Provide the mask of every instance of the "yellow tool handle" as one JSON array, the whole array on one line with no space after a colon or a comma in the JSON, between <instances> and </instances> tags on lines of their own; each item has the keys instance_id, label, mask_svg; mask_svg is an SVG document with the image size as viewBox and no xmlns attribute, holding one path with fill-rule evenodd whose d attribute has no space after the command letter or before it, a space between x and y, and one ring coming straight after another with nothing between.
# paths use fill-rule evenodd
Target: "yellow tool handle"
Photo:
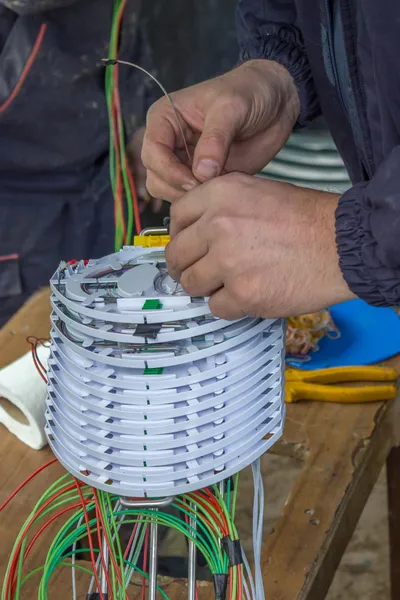
<instances>
[{"instance_id":1,"label":"yellow tool handle","mask_svg":"<svg viewBox=\"0 0 400 600\"><path fill-rule=\"evenodd\" d=\"M361 386L355 387L318 385L310 383L303 383L299 382L293 383L287 381L285 386L286 402L291 403L303 400L337 403L362 403L379 401L383 401L395 398L397 394L397 388L396 384L384 385Z\"/></svg>"},{"instance_id":2,"label":"yellow tool handle","mask_svg":"<svg viewBox=\"0 0 400 600\"><path fill-rule=\"evenodd\" d=\"M380 381L396 381L398 377L397 369L377 366L367 366L355 367L351 366L349 367L339 367L315 370L316 371L306 371L292 368L286 369L285 376L287 381L295 381L329 383L362 382L371 381L375 382Z\"/></svg>"}]
</instances>

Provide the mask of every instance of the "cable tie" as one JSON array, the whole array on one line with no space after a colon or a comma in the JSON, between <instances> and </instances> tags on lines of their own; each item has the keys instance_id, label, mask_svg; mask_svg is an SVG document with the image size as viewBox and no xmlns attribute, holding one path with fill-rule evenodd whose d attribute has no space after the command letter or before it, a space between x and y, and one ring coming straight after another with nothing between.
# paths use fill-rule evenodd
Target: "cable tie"
<instances>
[{"instance_id":1,"label":"cable tie","mask_svg":"<svg viewBox=\"0 0 400 600\"><path fill-rule=\"evenodd\" d=\"M101 59L101 61L104 65L105 66L110 66L118 64L118 61L115 59L110 59L105 58Z\"/></svg>"},{"instance_id":2,"label":"cable tie","mask_svg":"<svg viewBox=\"0 0 400 600\"><path fill-rule=\"evenodd\" d=\"M226 600L226 596L228 581L228 574L213 574L213 580L215 595L215 600Z\"/></svg>"},{"instance_id":3,"label":"cable tie","mask_svg":"<svg viewBox=\"0 0 400 600\"><path fill-rule=\"evenodd\" d=\"M101 595L97 592L92 592L94 593L88 593L86 596L86 600L100 600ZM108 593L102 593L102 596L104 600L108 600Z\"/></svg>"},{"instance_id":4,"label":"cable tie","mask_svg":"<svg viewBox=\"0 0 400 600\"><path fill-rule=\"evenodd\" d=\"M240 539L232 540L229 536L225 536L225 537L221 539L222 547L228 556L229 560L229 566L231 567L239 565L243 563L242 552L241 546Z\"/></svg>"}]
</instances>

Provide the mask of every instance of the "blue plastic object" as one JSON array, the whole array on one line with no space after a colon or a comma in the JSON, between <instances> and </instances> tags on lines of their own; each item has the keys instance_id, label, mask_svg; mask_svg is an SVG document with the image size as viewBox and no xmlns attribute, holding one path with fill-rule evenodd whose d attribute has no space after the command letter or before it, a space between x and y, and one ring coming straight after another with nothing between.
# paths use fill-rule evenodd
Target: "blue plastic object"
<instances>
[{"instance_id":1,"label":"blue plastic object","mask_svg":"<svg viewBox=\"0 0 400 600\"><path fill-rule=\"evenodd\" d=\"M333 306L330 310L333 319L341 334L338 339L323 338L320 342L318 351L310 354L311 360L303 362L287 357L287 363L295 367L308 370L342 366L358 366L376 363L400 353L400 318L392 309L371 307L361 300L355 300Z\"/></svg>"}]
</instances>

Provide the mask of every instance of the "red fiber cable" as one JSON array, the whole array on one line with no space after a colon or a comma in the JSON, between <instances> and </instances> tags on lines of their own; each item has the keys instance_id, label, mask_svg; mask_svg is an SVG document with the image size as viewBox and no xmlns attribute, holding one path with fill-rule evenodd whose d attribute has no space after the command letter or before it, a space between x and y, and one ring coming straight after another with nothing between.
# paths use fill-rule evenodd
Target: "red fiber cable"
<instances>
[{"instance_id":1,"label":"red fiber cable","mask_svg":"<svg viewBox=\"0 0 400 600\"><path fill-rule=\"evenodd\" d=\"M123 126L119 92L119 70L118 65L115 65L113 74L114 78L113 108L116 114L117 123L116 124L116 129L117 134ZM129 185L132 196L132 201L134 214L135 226L137 233L139 234L141 230L141 225L138 200L136 189L130 168L126 156L125 157L125 165L128 175ZM116 28L117 33L116 40L118 40L123 17L127 2L127 0L124 0L120 8L117 21ZM118 48L115 46L115 55L117 59ZM125 235L125 243L132 243L132 240L127 240ZM119 160L123 160L121 156Z\"/></svg>"},{"instance_id":2,"label":"red fiber cable","mask_svg":"<svg viewBox=\"0 0 400 600\"><path fill-rule=\"evenodd\" d=\"M242 574L242 570L241 565L239 565L237 566L238 574L238 585L239 591L238 589L239 595L239 600L243 600L243 593Z\"/></svg>"},{"instance_id":3,"label":"red fiber cable","mask_svg":"<svg viewBox=\"0 0 400 600\"><path fill-rule=\"evenodd\" d=\"M40 515L52 502L63 494L75 488L74 484L71 484L64 489L60 490L45 502L36 512L32 517L28 523L23 531L17 546L15 550L13 558L10 567L9 576L7 580L5 593L5 597L8 598L11 590L10 589L11 584L13 584L15 577L15 573L21 550L22 545L25 537L30 528L33 523Z\"/></svg>"},{"instance_id":4,"label":"red fiber cable","mask_svg":"<svg viewBox=\"0 0 400 600\"><path fill-rule=\"evenodd\" d=\"M139 206L136 188L133 177L131 171L129 167L127 158L125 157L126 168L128 176L132 197L135 222L135 226L137 234L139 235L142 229L139 210Z\"/></svg>"},{"instance_id":5,"label":"red fiber cable","mask_svg":"<svg viewBox=\"0 0 400 600\"><path fill-rule=\"evenodd\" d=\"M117 224L120 215L121 219L121 223L123 234L124 243L126 243L126 229L125 225L123 208L122 199L122 190L121 167L120 150L118 138L118 128L115 121L116 115L115 113L116 109L114 103L112 108L113 116L113 127L115 131L114 140L114 147L116 163L116 171L117 177L115 193L115 205L114 209L115 213L115 221Z\"/></svg>"},{"instance_id":6,"label":"red fiber cable","mask_svg":"<svg viewBox=\"0 0 400 600\"><path fill-rule=\"evenodd\" d=\"M40 536L46 529L51 523L61 516L69 511L79 507L82 503L78 502L74 504L63 509L59 511L48 520L35 534L24 553L24 559L25 561L35 543Z\"/></svg>"},{"instance_id":7,"label":"red fiber cable","mask_svg":"<svg viewBox=\"0 0 400 600\"><path fill-rule=\"evenodd\" d=\"M218 503L214 504L213 504L217 511L219 516L222 518L222 523L221 520L217 521L221 530L224 535L228 535L229 532L225 515L222 510ZM204 502L205 500L209 501L210 500L207 496L207 499L204 498L203 495L197 492L196 494L193 494L194 499L206 510L209 515L215 519L214 513L210 513L209 508ZM214 524L208 521L211 528L215 529Z\"/></svg>"},{"instance_id":8,"label":"red fiber cable","mask_svg":"<svg viewBox=\"0 0 400 600\"><path fill-rule=\"evenodd\" d=\"M126 246L127 242L126 230L123 205L123 189L121 176L122 158L120 154L120 141L119 137L120 129L120 122L122 127L121 113L119 97L119 70L118 65L115 65L113 73L114 85L112 101L113 128L114 130L114 147L116 155L116 165L117 181L115 198L116 202L115 213L115 222L118 223L118 215L120 218L123 234L123 241ZM120 6L117 18L114 54L115 58L118 58L118 43L122 22L122 20L126 5L126 0Z\"/></svg>"},{"instance_id":9,"label":"red fiber cable","mask_svg":"<svg viewBox=\"0 0 400 600\"><path fill-rule=\"evenodd\" d=\"M57 458L53 458L34 471L31 475L24 480L0 506L0 513L4 509L19 492L35 477L42 471L51 465L57 462Z\"/></svg>"},{"instance_id":10,"label":"red fiber cable","mask_svg":"<svg viewBox=\"0 0 400 600\"><path fill-rule=\"evenodd\" d=\"M229 585L228 598L232 598L233 594L233 578L232 571L233 573L233 569L232 566L229 570Z\"/></svg>"},{"instance_id":11,"label":"red fiber cable","mask_svg":"<svg viewBox=\"0 0 400 600\"><path fill-rule=\"evenodd\" d=\"M37 338L33 336L30 336L25 339L31 346L32 357L35 367L43 381L47 384L46 370L44 366L40 360L37 353L37 349L38 345L43 345L51 340L43 338Z\"/></svg>"},{"instance_id":12,"label":"red fiber cable","mask_svg":"<svg viewBox=\"0 0 400 600\"><path fill-rule=\"evenodd\" d=\"M12 92L5 102L0 106L0 113L5 112L18 95L36 59L44 38L45 33L47 28L47 24L42 24L39 31L37 38L31 52L25 65L18 81Z\"/></svg>"},{"instance_id":13,"label":"red fiber cable","mask_svg":"<svg viewBox=\"0 0 400 600\"><path fill-rule=\"evenodd\" d=\"M119 202L120 204L120 208L124 229L124 244L130 243L127 241L124 217L124 213L122 199L123 195L122 182L122 163L123 157L120 152L121 138L120 134L123 128L119 92L119 68L116 64L113 75L114 77L113 103L114 123L114 136L115 144L113 144L119 148L116 149L117 159L117 171L121 186Z\"/></svg>"},{"instance_id":14,"label":"red fiber cable","mask_svg":"<svg viewBox=\"0 0 400 600\"><path fill-rule=\"evenodd\" d=\"M127 559L131 546L133 542L136 531L138 527L139 523L135 523L134 527L128 542L127 546L123 555L123 559Z\"/></svg>"}]
</instances>

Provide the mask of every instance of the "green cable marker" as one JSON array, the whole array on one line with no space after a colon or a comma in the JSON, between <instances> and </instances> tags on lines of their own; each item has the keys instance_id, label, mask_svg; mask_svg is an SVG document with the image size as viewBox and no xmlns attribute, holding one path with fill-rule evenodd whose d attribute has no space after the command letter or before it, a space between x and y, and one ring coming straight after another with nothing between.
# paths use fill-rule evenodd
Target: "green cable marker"
<instances>
[{"instance_id":1,"label":"green cable marker","mask_svg":"<svg viewBox=\"0 0 400 600\"><path fill-rule=\"evenodd\" d=\"M161 375L163 372L163 368L150 368L146 367L144 370L143 374L146 375Z\"/></svg>"},{"instance_id":2,"label":"green cable marker","mask_svg":"<svg viewBox=\"0 0 400 600\"><path fill-rule=\"evenodd\" d=\"M162 308L162 304L159 299L147 299L143 305L141 310L158 310Z\"/></svg>"}]
</instances>

